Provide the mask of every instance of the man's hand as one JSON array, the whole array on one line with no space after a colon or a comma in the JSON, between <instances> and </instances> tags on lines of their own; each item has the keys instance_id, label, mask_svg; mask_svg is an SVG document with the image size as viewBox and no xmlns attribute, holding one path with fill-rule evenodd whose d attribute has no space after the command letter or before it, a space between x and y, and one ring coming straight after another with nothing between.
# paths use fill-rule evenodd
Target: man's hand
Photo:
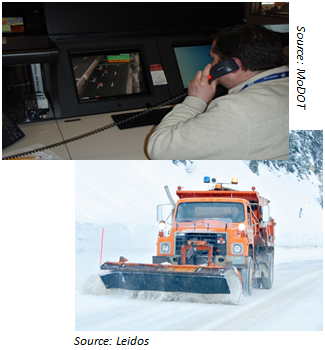
<instances>
[{"instance_id":1,"label":"man's hand","mask_svg":"<svg viewBox=\"0 0 325 350\"><path fill-rule=\"evenodd\" d=\"M199 70L193 80L189 83L188 88L188 95L197 97L201 99L205 102L208 103L212 100L215 95L217 86L218 79L215 80L209 84L209 73L211 68L211 64L208 64L205 68L203 72Z\"/></svg>"}]
</instances>

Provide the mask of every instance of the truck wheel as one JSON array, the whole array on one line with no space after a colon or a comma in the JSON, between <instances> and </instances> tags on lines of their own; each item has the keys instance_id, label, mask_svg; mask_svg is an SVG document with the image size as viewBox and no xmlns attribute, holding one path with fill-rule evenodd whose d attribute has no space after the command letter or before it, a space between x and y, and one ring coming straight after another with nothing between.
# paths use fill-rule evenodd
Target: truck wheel
<instances>
[{"instance_id":1,"label":"truck wheel","mask_svg":"<svg viewBox=\"0 0 325 350\"><path fill-rule=\"evenodd\" d=\"M253 288L258 289L262 286L262 278L255 278L253 284Z\"/></svg>"},{"instance_id":2,"label":"truck wheel","mask_svg":"<svg viewBox=\"0 0 325 350\"><path fill-rule=\"evenodd\" d=\"M266 277L263 276L262 281L262 285L263 289L271 289L273 284L274 276L274 259L273 254L267 254L268 260L268 276Z\"/></svg>"},{"instance_id":3,"label":"truck wheel","mask_svg":"<svg viewBox=\"0 0 325 350\"><path fill-rule=\"evenodd\" d=\"M249 257L248 264L248 268L243 269L242 268L240 272L241 272L243 284L243 294L247 296L251 296L252 292L253 284L253 276L252 261L251 257Z\"/></svg>"}]
</instances>

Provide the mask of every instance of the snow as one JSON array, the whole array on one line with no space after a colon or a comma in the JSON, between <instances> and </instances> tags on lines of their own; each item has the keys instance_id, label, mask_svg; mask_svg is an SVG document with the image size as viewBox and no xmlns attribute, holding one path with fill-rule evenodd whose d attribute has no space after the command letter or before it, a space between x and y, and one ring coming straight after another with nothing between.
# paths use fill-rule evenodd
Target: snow
<instances>
[{"instance_id":1,"label":"snow","mask_svg":"<svg viewBox=\"0 0 325 350\"><path fill-rule=\"evenodd\" d=\"M239 179L238 189L247 190L254 186L259 193L270 200L271 214L276 223L276 243L275 263L278 268L294 263L316 261L323 258L323 232L322 223L323 211L318 201L320 181L313 174L309 180L298 180L295 175L272 169L260 164L259 175L252 173L246 161L198 161L186 166L181 163L175 165L170 161L77 161L76 165L75 209L76 249L75 260L76 276L75 280L76 296L76 330L87 330L87 321L83 328L80 321L92 308L96 309L114 299L115 303L129 304L132 300L128 310L134 306L136 311L128 314L130 321L125 320L121 329L125 330L134 329L133 325L136 320L146 316L146 308L157 307L169 308L169 301L161 297L153 304L147 304L146 299L152 298L148 294L144 297L138 294L136 300L134 294L127 292L106 291L96 278L99 272L101 237L104 228L103 261L118 261L120 256L125 256L131 262L152 263L151 257L156 254L156 242L158 230L156 219L156 204L169 203L163 186L168 185L174 200L177 201L176 187L180 185L189 190L207 189L211 186L203 183L203 176L215 177L218 182L229 182L233 176ZM189 314L192 310L190 300L174 299L172 303L182 300L177 306ZM299 321L290 325L290 330L300 330ZM144 330L156 330L160 328L143 324ZM92 326L89 322L90 330L104 330ZM143 314L136 305L144 307ZM103 306L103 314L109 311ZM299 216L302 207L302 216ZM304 315L308 318L313 315ZM199 300L199 304L205 301Z\"/></svg>"}]
</instances>

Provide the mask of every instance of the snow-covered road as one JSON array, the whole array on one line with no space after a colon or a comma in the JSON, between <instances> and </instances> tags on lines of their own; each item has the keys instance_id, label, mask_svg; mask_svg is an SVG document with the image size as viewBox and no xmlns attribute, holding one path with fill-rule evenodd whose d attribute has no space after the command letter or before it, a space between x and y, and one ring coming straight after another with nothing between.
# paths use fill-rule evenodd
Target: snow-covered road
<instances>
[{"instance_id":1,"label":"snow-covered road","mask_svg":"<svg viewBox=\"0 0 325 350\"><path fill-rule=\"evenodd\" d=\"M323 262L320 258L316 260L297 261L275 265L275 280L272 290L254 289L251 297L244 298L239 305L228 305L201 303L193 303L181 301L168 302L164 301L132 299L114 292L110 295L86 295L76 291L76 308L75 331L83 331L211 331L299 331L323 331Z\"/></svg>"}]
</instances>

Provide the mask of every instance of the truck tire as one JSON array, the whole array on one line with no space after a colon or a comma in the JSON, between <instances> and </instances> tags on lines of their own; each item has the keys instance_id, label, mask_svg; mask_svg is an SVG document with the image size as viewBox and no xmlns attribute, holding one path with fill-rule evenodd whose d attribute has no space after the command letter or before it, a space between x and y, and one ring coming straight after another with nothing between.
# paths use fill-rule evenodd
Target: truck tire
<instances>
[{"instance_id":1,"label":"truck tire","mask_svg":"<svg viewBox=\"0 0 325 350\"><path fill-rule=\"evenodd\" d=\"M262 284L262 278L255 278L254 280L253 287L254 289L258 289L261 288Z\"/></svg>"},{"instance_id":2,"label":"truck tire","mask_svg":"<svg viewBox=\"0 0 325 350\"><path fill-rule=\"evenodd\" d=\"M247 296L251 296L253 287L253 276L252 259L250 256L248 262L248 267L240 270L241 276L242 276L243 288L243 294Z\"/></svg>"},{"instance_id":3,"label":"truck tire","mask_svg":"<svg viewBox=\"0 0 325 350\"><path fill-rule=\"evenodd\" d=\"M263 276L262 279L262 285L263 289L271 289L273 284L274 276L274 259L273 254L267 254L268 266L268 276L266 277Z\"/></svg>"}]
</instances>

